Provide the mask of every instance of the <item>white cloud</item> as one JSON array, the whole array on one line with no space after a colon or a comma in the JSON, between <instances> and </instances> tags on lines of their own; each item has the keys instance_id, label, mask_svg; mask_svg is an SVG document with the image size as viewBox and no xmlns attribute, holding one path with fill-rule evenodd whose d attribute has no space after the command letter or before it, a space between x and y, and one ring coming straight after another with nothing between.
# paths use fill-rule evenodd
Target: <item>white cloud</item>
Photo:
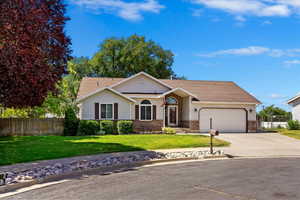
<instances>
[{"instance_id":1,"label":"white cloud","mask_svg":"<svg viewBox=\"0 0 300 200\"><path fill-rule=\"evenodd\" d=\"M78 6L82 6L88 9L98 12L112 13L124 19L131 21L137 21L143 19L142 13L144 12L159 13L162 8L163 10L164 6L158 3L157 0L147 0L140 2L127 2L120 0L69 0Z\"/></svg>"},{"instance_id":2,"label":"white cloud","mask_svg":"<svg viewBox=\"0 0 300 200\"><path fill-rule=\"evenodd\" d=\"M246 20L246 18L242 16L236 16L235 19L236 20L240 22L245 22Z\"/></svg>"},{"instance_id":3,"label":"white cloud","mask_svg":"<svg viewBox=\"0 0 300 200\"><path fill-rule=\"evenodd\" d=\"M205 6L205 7L213 9L217 9L231 14L239 17L244 16L270 17L275 17L273 16L282 17L287 17L293 14L299 14L300 10L300 0L190 0L192 3Z\"/></svg>"},{"instance_id":4,"label":"white cloud","mask_svg":"<svg viewBox=\"0 0 300 200\"><path fill-rule=\"evenodd\" d=\"M197 17L202 16L203 12L203 10L201 9L193 9L192 14L193 16Z\"/></svg>"},{"instance_id":5,"label":"white cloud","mask_svg":"<svg viewBox=\"0 0 300 200\"><path fill-rule=\"evenodd\" d=\"M221 50L209 53L203 54L198 54L198 56L205 57L215 57L221 55L257 55L265 53L269 51L269 49L264 47L255 46L251 46L246 48L233 49Z\"/></svg>"},{"instance_id":6,"label":"white cloud","mask_svg":"<svg viewBox=\"0 0 300 200\"><path fill-rule=\"evenodd\" d=\"M289 65L299 65L300 64L300 60L288 60L290 61L285 61L284 64Z\"/></svg>"},{"instance_id":7,"label":"white cloud","mask_svg":"<svg viewBox=\"0 0 300 200\"><path fill-rule=\"evenodd\" d=\"M273 99L282 99L288 97L285 95L280 94L274 93L269 96Z\"/></svg>"},{"instance_id":8,"label":"white cloud","mask_svg":"<svg viewBox=\"0 0 300 200\"><path fill-rule=\"evenodd\" d=\"M215 22L220 22L222 20L220 19L221 18L215 17L211 19L211 21L217 23Z\"/></svg>"},{"instance_id":9,"label":"white cloud","mask_svg":"<svg viewBox=\"0 0 300 200\"><path fill-rule=\"evenodd\" d=\"M271 25L273 23L271 22L272 21L266 20L262 22L262 25Z\"/></svg>"},{"instance_id":10,"label":"white cloud","mask_svg":"<svg viewBox=\"0 0 300 200\"><path fill-rule=\"evenodd\" d=\"M291 57L300 56L300 49L285 49L287 50L281 49L272 49L267 47L257 46L251 46L244 48L230 49L220 50L208 53L204 53L198 54L196 55L203 57L214 57L224 55L233 55L246 56L261 55L265 55L273 57L284 57L282 56Z\"/></svg>"}]
</instances>

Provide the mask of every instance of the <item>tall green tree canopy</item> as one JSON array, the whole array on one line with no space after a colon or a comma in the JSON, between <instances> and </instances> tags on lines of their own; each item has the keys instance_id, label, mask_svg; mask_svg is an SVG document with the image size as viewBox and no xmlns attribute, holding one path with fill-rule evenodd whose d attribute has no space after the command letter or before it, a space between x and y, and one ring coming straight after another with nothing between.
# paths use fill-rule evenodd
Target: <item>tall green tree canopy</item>
<instances>
[{"instance_id":1,"label":"tall green tree canopy","mask_svg":"<svg viewBox=\"0 0 300 200\"><path fill-rule=\"evenodd\" d=\"M157 78L170 78L171 75L175 75L171 67L173 63L173 56L174 56L172 52L164 49L153 41L151 40L146 40L144 36L133 35L127 38L108 38L101 44L100 49L93 57L91 60L91 64L93 65L95 71L98 76L109 77L128 77L133 75L139 72L143 71Z\"/></svg>"},{"instance_id":2,"label":"tall green tree canopy","mask_svg":"<svg viewBox=\"0 0 300 200\"><path fill-rule=\"evenodd\" d=\"M280 107L276 107L273 105L266 107L258 113L259 117L264 121L287 121L291 119L292 117L292 116L291 112L288 112L283 109L279 108Z\"/></svg>"}]
</instances>

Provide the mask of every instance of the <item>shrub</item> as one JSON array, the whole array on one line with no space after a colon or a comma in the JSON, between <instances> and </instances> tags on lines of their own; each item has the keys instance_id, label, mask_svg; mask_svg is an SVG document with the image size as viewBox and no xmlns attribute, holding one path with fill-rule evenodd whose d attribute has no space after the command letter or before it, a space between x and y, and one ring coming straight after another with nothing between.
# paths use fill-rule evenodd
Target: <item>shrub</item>
<instances>
[{"instance_id":1,"label":"shrub","mask_svg":"<svg viewBox=\"0 0 300 200\"><path fill-rule=\"evenodd\" d=\"M79 120L77 119L75 111L72 108L68 108L65 112L64 129L64 135L67 136L75 136L77 132Z\"/></svg>"},{"instance_id":2,"label":"shrub","mask_svg":"<svg viewBox=\"0 0 300 200\"><path fill-rule=\"evenodd\" d=\"M100 128L101 132L104 132L106 134L113 134L114 132L114 125L113 121L109 120L103 120L101 121L100 122Z\"/></svg>"},{"instance_id":3,"label":"shrub","mask_svg":"<svg viewBox=\"0 0 300 200\"><path fill-rule=\"evenodd\" d=\"M97 133L101 130L100 129L98 121L92 120L81 120L79 124L78 131L77 135L94 135L99 134Z\"/></svg>"},{"instance_id":4,"label":"shrub","mask_svg":"<svg viewBox=\"0 0 300 200\"><path fill-rule=\"evenodd\" d=\"M289 120L288 123L288 129L291 130L300 130L300 122L297 120Z\"/></svg>"},{"instance_id":5,"label":"shrub","mask_svg":"<svg viewBox=\"0 0 300 200\"><path fill-rule=\"evenodd\" d=\"M168 127L164 127L163 129L162 127L162 132L165 134L172 134L170 135L175 134L176 134L176 130L172 128Z\"/></svg>"},{"instance_id":6,"label":"shrub","mask_svg":"<svg viewBox=\"0 0 300 200\"><path fill-rule=\"evenodd\" d=\"M278 129L282 129L282 126L280 125L277 126Z\"/></svg>"},{"instance_id":7,"label":"shrub","mask_svg":"<svg viewBox=\"0 0 300 200\"><path fill-rule=\"evenodd\" d=\"M119 121L118 120L117 125L118 134L128 134L133 132L133 122L131 121Z\"/></svg>"}]
</instances>

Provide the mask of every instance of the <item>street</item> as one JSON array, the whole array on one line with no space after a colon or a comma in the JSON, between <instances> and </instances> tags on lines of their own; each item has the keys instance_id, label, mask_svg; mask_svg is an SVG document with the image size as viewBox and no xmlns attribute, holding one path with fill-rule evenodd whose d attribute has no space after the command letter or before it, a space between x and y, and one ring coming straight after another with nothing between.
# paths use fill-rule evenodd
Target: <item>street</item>
<instances>
[{"instance_id":1,"label":"street","mask_svg":"<svg viewBox=\"0 0 300 200\"><path fill-rule=\"evenodd\" d=\"M66 182L34 190L29 191L5 198L5 200L22 199L30 200L77 199L110 199L135 200L162 199L166 200L181 199L222 200L238 200L263 199L268 200L272 199L296 200L300 199L300 158L260 158L258 159L241 159L219 160L192 162L176 164L156 166L144 167L123 172L114 173L107 175L94 174L86 177L80 178L75 177Z\"/></svg>"}]
</instances>

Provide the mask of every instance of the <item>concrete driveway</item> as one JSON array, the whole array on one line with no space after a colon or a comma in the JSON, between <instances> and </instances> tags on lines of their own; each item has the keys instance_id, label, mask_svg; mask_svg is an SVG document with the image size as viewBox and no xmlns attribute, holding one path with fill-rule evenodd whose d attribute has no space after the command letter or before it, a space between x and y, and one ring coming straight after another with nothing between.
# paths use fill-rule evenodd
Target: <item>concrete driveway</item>
<instances>
[{"instance_id":1,"label":"concrete driveway","mask_svg":"<svg viewBox=\"0 0 300 200\"><path fill-rule=\"evenodd\" d=\"M226 152L224 153L230 154L236 156L249 156L253 157L270 156L300 156L300 140L295 139L276 133L249 133L245 134L245 133L238 134L236 133L232 134L224 133L217 137L217 138L231 142L231 146L227 148L221 148Z\"/></svg>"}]
</instances>

